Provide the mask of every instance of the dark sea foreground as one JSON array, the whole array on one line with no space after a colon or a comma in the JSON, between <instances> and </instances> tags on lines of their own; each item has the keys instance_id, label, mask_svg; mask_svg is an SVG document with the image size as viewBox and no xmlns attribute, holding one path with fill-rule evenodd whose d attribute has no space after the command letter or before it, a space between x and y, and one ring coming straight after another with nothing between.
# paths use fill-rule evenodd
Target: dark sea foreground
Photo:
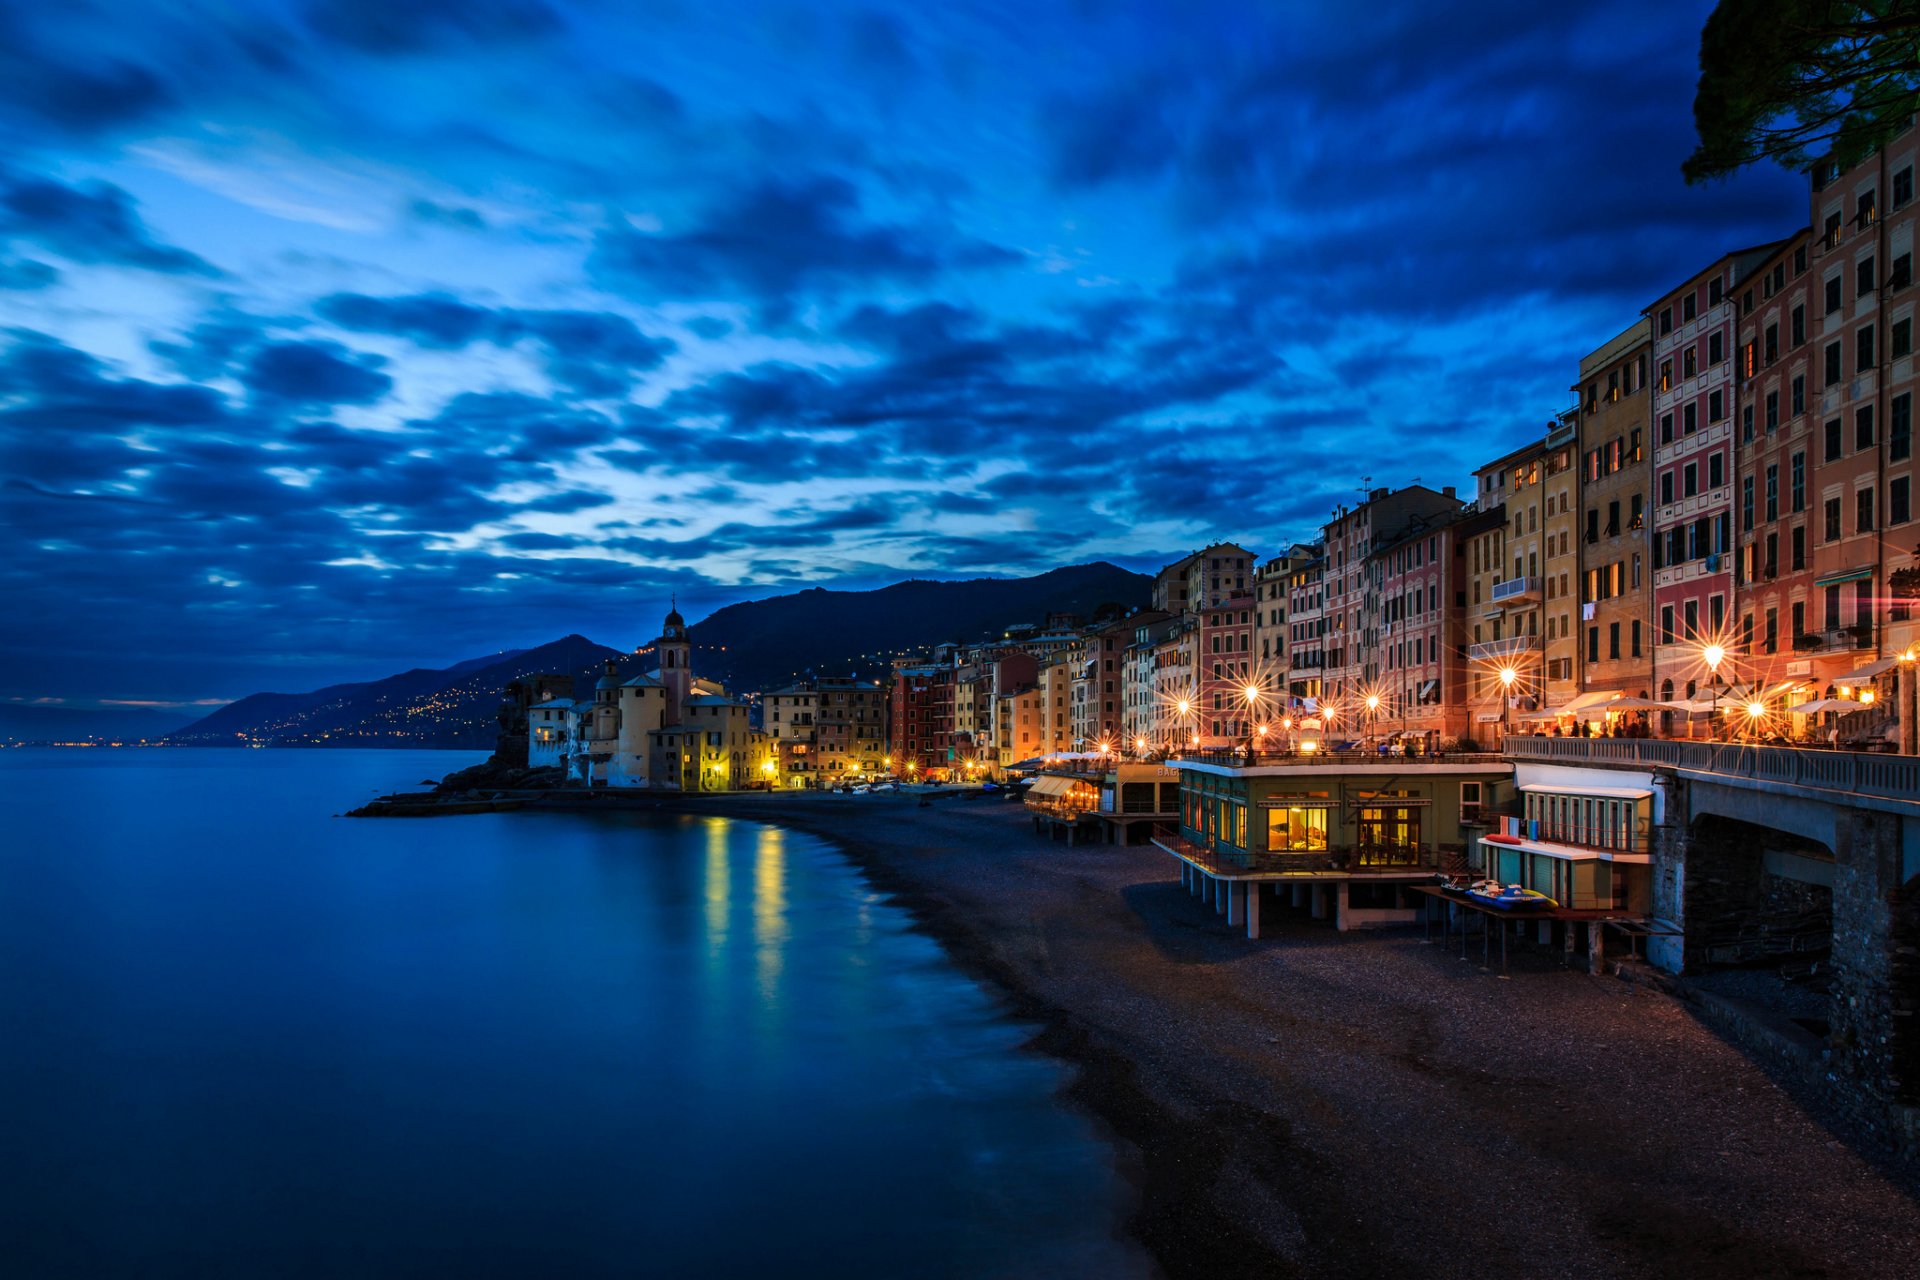
<instances>
[{"instance_id":1,"label":"dark sea foreground","mask_svg":"<svg viewBox=\"0 0 1920 1280\"><path fill-rule=\"evenodd\" d=\"M6 1275L1133 1276L1151 1272L1143 1254L1115 1234L1129 1195L1093 1125L1056 1100L1064 1069L1019 1047L1028 1034L831 848L815 838L753 823L662 814L507 814L359 822L330 815L473 760L437 752L14 750L0 753L0 1253Z\"/></svg>"}]
</instances>

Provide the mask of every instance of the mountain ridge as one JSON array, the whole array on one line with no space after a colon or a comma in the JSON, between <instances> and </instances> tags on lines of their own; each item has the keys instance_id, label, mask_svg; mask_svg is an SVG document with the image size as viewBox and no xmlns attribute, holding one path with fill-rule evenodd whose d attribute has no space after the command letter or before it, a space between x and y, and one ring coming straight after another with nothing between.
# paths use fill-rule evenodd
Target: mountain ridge
<instances>
[{"instance_id":1,"label":"mountain ridge","mask_svg":"<svg viewBox=\"0 0 1920 1280\"><path fill-rule=\"evenodd\" d=\"M882 676L893 653L941 642L987 640L1015 623L1043 624L1048 613L1065 612L1089 616L1102 605L1132 606L1146 603L1152 580L1101 560L1022 578L912 579L864 592L819 588L725 606L689 628L695 674L721 681L740 694L781 686L809 670L824 675ZM651 650L624 653L574 633L538 647L490 654L437 669L413 668L379 680L338 684L304 693L263 692L249 695L167 735L171 745L398 746L484 749L493 747L502 692L514 679L567 672L574 678L576 696L591 696L592 681L610 658L628 676L652 666ZM854 655L850 635L867 651Z\"/></svg>"}]
</instances>

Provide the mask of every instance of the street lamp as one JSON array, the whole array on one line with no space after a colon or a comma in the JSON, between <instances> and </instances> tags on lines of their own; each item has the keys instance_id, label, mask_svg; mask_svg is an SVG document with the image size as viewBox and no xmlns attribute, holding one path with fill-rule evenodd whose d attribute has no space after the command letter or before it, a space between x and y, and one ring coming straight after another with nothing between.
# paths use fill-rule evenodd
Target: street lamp
<instances>
[{"instance_id":1,"label":"street lamp","mask_svg":"<svg viewBox=\"0 0 1920 1280\"><path fill-rule=\"evenodd\" d=\"M1498 675L1502 688L1501 726L1503 739L1509 735L1511 701L1512 697L1511 690L1518 677L1518 671L1514 666L1509 665L1499 668Z\"/></svg>"},{"instance_id":2,"label":"street lamp","mask_svg":"<svg viewBox=\"0 0 1920 1280\"><path fill-rule=\"evenodd\" d=\"M1712 688L1710 704L1710 718L1709 723L1710 735L1718 731L1713 727L1718 714L1719 668L1726 656L1726 649L1718 643L1706 645L1702 652L1702 657L1709 669Z\"/></svg>"},{"instance_id":3,"label":"street lamp","mask_svg":"<svg viewBox=\"0 0 1920 1280\"><path fill-rule=\"evenodd\" d=\"M1263 692L1256 683L1249 682L1241 689L1245 700L1248 730L1247 749L1250 757L1253 750L1253 723ZM1264 726L1260 732L1264 733Z\"/></svg>"},{"instance_id":4,"label":"street lamp","mask_svg":"<svg viewBox=\"0 0 1920 1280\"><path fill-rule=\"evenodd\" d=\"M1371 747L1374 734L1374 727L1375 717L1382 698L1377 694L1368 694L1365 698L1365 705L1368 715L1367 738Z\"/></svg>"}]
</instances>

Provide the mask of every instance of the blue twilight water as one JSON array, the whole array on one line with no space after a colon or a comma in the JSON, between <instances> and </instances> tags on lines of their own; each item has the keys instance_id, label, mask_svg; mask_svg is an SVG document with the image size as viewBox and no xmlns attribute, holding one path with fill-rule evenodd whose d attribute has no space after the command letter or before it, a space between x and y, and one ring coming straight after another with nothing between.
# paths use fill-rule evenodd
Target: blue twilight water
<instances>
[{"instance_id":1,"label":"blue twilight water","mask_svg":"<svg viewBox=\"0 0 1920 1280\"><path fill-rule=\"evenodd\" d=\"M1111 1237L1124 1193L1091 1126L1053 1100L1062 1068L1016 1048L1025 1034L822 842L756 824L650 815L509 815L359 822L329 815L470 760L434 752L10 750L0 752L0 1262L6 1275L1048 1276L1145 1274L1140 1254Z\"/></svg>"}]
</instances>

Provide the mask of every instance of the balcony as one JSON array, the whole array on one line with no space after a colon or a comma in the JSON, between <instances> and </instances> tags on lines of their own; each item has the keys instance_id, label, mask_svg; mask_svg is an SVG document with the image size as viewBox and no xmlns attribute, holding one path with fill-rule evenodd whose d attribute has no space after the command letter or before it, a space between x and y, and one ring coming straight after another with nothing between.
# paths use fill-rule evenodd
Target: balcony
<instances>
[{"instance_id":1,"label":"balcony","mask_svg":"<svg viewBox=\"0 0 1920 1280\"><path fill-rule=\"evenodd\" d=\"M1470 661L1479 662L1498 662L1510 660L1538 652L1541 648L1541 638L1536 635L1527 635L1489 641L1469 646L1467 653Z\"/></svg>"},{"instance_id":2,"label":"balcony","mask_svg":"<svg viewBox=\"0 0 1920 1280\"><path fill-rule=\"evenodd\" d=\"M1493 583L1490 597L1492 604L1507 605L1523 603L1539 603L1542 598L1542 580L1536 576L1526 576Z\"/></svg>"}]
</instances>

